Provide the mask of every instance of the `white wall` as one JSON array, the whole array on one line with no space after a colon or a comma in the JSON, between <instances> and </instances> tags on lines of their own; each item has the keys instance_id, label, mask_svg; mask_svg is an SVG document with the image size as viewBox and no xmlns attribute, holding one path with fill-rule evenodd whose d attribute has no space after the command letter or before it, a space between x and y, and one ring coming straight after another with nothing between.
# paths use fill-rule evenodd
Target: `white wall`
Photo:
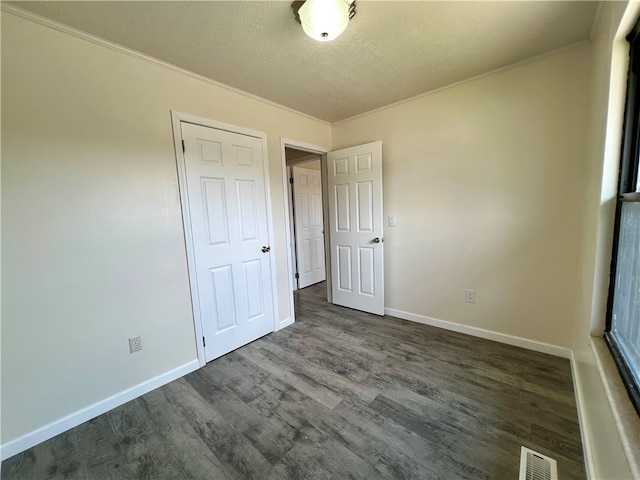
<instances>
[{"instance_id":1,"label":"white wall","mask_svg":"<svg viewBox=\"0 0 640 480\"><path fill-rule=\"evenodd\" d=\"M584 176L585 138L589 111L588 100L591 50L589 44L581 44L557 53L452 86L422 97L333 125L333 149L376 140L383 142L384 214L397 216L397 227L385 227L385 269L386 307L419 315L571 348L579 298L581 226ZM465 288L476 290L476 304L464 303Z\"/></svg>"},{"instance_id":2,"label":"white wall","mask_svg":"<svg viewBox=\"0 0 640 480\"><path fill-rule=\"evenodd\" d=\"M145 61L5 13L2 17L2 300L2 445L8 444L75 412L195 360L196 356L170 114L171 109L267 133L277 262L280 320L289 318L287 262L285 244L283 193L279 137L330 147L330 126L318 121ZM129 355L127 337L142 335L143 352Z\"/></svg>"}]
</instances>

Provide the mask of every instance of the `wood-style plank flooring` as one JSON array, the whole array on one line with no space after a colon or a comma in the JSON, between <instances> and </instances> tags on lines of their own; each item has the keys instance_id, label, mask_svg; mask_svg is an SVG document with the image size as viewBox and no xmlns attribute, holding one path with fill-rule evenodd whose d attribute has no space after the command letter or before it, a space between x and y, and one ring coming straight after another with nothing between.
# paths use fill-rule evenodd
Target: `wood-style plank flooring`
<instances>
[{"instance_id":1,"label":"wood-style plank flooring","mask_svg":"<svg viewBox=\"0 0 640 480\"><path fill-rule=\"evenodd\" d=\"M215 360L203 368L11 458L2 463L2 479L86 478L91 479L422 479L517 479L521 444L557 459L560 479L585 479L582 448L569 364L567 360L389 317L383 318L327 304L324 282L295 293L297 323Z\"/></svg>"}]
</instances>

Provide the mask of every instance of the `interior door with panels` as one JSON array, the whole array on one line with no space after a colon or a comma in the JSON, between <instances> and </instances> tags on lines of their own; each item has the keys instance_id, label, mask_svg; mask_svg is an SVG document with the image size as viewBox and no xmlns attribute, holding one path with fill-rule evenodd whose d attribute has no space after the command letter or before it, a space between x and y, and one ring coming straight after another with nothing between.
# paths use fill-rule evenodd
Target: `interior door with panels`
<instances>
[{"instance_id":1,"label":"interior door with panels","mask_svg":"<svg viewBox=\"0 0 640 480\"><path fill-rule=\"evenodd\" d=\"M336 304L380 315L384 315L384 270L382 187L382 146L380 141L327 153L329 219L330 233L332 300Z\"/></svg>"},{"instance_id":2,"label":"interior door with panels","mask_svg":"<svg viewBox=\"0 0 640 480\"><path fill-rule=\"evenodd\" d=\"M303 288L325 280L324 235L321 175L321 171L297 166L292 168L293 174L293 189L296 256L298 279L298 288Z\"/></svg>"},{"instance_id":3,"label":"interior door with panels","mask_svg":"<svg viewBox=\"0 0 640 480\"><path fill-rule=\"evenodd\" d=\"M271 276L271 264L262 140L256 137L184 122L180 123L183 144L186 180L186 195L190 228L190 248L193 258L195 277L190 280L196 320L201 322L206 362L219 357L274 330L274 315Z\"/></svg>"}]
</instances>

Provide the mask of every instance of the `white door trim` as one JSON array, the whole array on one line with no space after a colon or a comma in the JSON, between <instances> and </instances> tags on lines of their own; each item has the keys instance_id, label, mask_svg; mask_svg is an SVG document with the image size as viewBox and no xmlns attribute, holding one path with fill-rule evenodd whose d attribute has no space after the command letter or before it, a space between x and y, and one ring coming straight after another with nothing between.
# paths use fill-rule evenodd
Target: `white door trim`
<instances>
[{"instance_id":1,"label":"white door trim","mask_svg":"<svg viewBox=\"0 0 640 480\"><path fill-rule=\"evenodd\" d=\"M267 214L267 226L270 245L275 246L273 230L269 171L266 136L264 133L188 114L177 112L171 111L179 191L180 195L187 262L190 284L190 289L195 336L194 340L196 347L199 365L203 367L206 363L204 346L202 341L203 335L203 329L197 293L194 246L191 231L191 221L188 197L184 187L187 183L186 168L184 154L182 147L182 137L180 123L184 122L253 137L260 139L262 144ZM269 252L270 257L273 306L274 330L278 330L278 299L274 249Z\"/></svg>"},{"instance_id":2,"label":"white door trim","mask_svg":"<svg viewBox=\"0 0 640 480\"><path fill-rule=\"evenodd\" d=\"M325 175L326 154L330 149L287 138L281 137L281 165L283 185L283 195L285 214L285 229L287 237L286 245L287 253L287 261L289 285L289 308L291 317L278 328L282 328L295 321L295 312L293 292L294 291L293 274L294 270L292 260L293 253L291 247L291 225L289 215L291 199L290 200L288 184L289 183L288 170L286 163L286 156L285 147L290 147L295 149L309 152L311 154L319 154L321 157L321 164L323 183L323 208L326 209L326 205L324 205L326 188L325 183L326 173ZM329 281L331 271L327 269L329 262L326 256L326 247L328 243L325 236L325 266L327 281ZM328 231L325 224L325 232L329 232Z\"/></svg>"}]
</instances>

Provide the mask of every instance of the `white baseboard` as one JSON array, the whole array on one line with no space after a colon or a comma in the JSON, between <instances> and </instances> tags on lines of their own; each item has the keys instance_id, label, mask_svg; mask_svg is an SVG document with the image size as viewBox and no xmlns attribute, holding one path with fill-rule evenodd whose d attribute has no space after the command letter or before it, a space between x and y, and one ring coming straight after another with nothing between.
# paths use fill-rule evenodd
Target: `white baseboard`
<instances>
[{"instance_id":1,"label":"white baseboard","mask_svg":"<svg viewBox=\"0 0 640 480\"><path fill-rule=\"evenodd\" d=\"M276 331L280 330L294 323L294 319L291 317L289 317L285 319L280 321L277 326L275 330Z\"/></svg>"},{"instance_id":2,"label":"white baseboard","mask_svg":"<svg viewBox=\"0 0 640 480\"><path fill-rule=\"evenodd\" d=\"M577 367L577 361L572 350L570 359L575 397L581 436L586 474L588 480L595 479L595 467L590 440L591 436L589 429L589 423L586 417L586 412L584 408L584 401L582 397L583 391L582 379Z\"/></svg>"},{"instance_id":3,"label":"white baseboard","mask_svg":"<svg viewBox=\"0 0 640 480\"><path fill-rule=\"evenodd\" d=\"M183 376L199 368L199 360L194 360L186 364L105 399L24 435L1 446L1 461L6 459L87 421L157 388Z\"/></svg>"},{"instance_id":4,"label":"white baseboard","mask_svg":"<svg viewBox=\"0 0 640 480\"><path fill-rule=\"evenodd\" d=\"M389 308L385 308L385 314L391 316L432 326L461 333L528 349L569 359L571 358L571 350L567 348L555 345L501 333L476 327L469 326L402 311Z\"/></svg>"},{"instance_id":5,"label":"white baseboard","mask_svg":"<svg viewBox=\"0 0 640 480\"><path fill-rule=\"evenodd\" d=\"M94 404L0 446L0 459L4 460L76 426L187 374L199 368L198 359L184 365ZM495 341L561 357L572 359L572 350L563 347L509 335L474 327L468 326L389 308L385 308L385 314L395 317L428 325ZM289 317L279 322L276 331L286 327L294 323L293 318ZM575 371L574 360L572 363L574 382L579 381ZM586 457L587 463L590 459Z\"/></svg>"}]
</instances>

